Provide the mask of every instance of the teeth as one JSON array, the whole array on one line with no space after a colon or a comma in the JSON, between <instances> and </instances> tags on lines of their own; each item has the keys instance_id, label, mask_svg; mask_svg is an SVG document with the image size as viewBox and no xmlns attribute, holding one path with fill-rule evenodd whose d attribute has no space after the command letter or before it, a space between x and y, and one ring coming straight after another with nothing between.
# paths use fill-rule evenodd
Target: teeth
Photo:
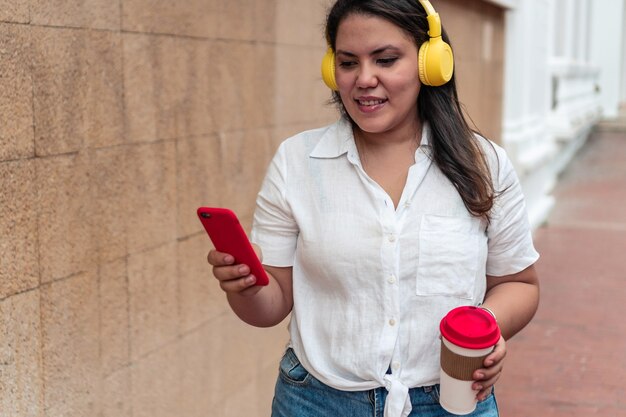
<instances>
[{"instance_id":1,"label":"teeth","mask_svg":"<svg viewBox=\"0 0 626 417\"><path fill-rule=\"evenodd\" d=\"M385 101L383 100L359 100L359 104L362 105L367 106L371 106L383 103Z\"/></svg>"}]
</instances>

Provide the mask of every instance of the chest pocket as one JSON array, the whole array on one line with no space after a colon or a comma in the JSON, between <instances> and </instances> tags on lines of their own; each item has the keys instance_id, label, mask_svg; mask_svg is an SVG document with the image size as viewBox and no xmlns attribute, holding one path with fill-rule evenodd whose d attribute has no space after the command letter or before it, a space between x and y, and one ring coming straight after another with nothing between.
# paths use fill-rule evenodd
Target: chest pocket
<instances>
[{"instance_id":1,"label":"chest pocket","mask_svg":"<svg viewBox=\"0 0 626 417\"><path fill-rule=\"evenodd\" d=\"M475 219L468 217L448 217L432 215L424 215L422 219L419 237L419 256L416 281L416 295L421 296L446 296L464 299L472 299L476 282L476 275L478 267L479 222Z\"/></svg>"}]
</instances>

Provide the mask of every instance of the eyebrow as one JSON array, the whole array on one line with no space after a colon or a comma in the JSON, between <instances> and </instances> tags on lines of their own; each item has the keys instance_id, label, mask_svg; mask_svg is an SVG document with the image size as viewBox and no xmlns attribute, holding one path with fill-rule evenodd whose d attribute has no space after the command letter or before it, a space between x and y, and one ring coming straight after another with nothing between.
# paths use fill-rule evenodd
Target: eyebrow
<instances>
[{"instance_id":1,"label":"eyebrow","mask_svg":"<svg viewBox=\"0 0 626 417\"><path fill-rule=\"evenodd\" d=\"M388 51L392 51L399 52L400 50L401 49L393 45L386 45L372 51L369 55L375 55ZM337 54L341 54L353 57L357 55L353 53L348 51L342 50L337 50Z\"/></svg>"}]
</instances>

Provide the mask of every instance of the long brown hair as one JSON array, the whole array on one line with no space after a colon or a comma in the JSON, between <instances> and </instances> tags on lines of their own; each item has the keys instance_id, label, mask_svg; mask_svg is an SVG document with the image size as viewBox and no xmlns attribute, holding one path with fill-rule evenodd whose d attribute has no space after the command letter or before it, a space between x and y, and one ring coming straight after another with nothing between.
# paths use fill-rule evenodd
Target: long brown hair
<instances>
[{"instance_id":1,"label":"long brown hair","mask_svg":"<svg viewBox=\"0 0 626 417\"><path fill-rule=\"evenodd\" d=\"M495 193L489 168L480 141L465 119L458 96L454 74L452 79L442 86L436 87L422 85L418 98L418 119L429 123L431 132L430 141L433 161L456 188L467 209L473 216L489 218L489 214L493 206ZM382 18L394 24L412 37L418 47L428 39L428 25L425 11L417 0L338 0L329 11L326 21L326 32L328 44L334 49L339 25L348 15L360 14ZM338 92L333 92L333 101L339 105L343 116L354 123L343 106ZM447 34L442 27L442 39L450 44Z\"/></svg>"}]
</instances>

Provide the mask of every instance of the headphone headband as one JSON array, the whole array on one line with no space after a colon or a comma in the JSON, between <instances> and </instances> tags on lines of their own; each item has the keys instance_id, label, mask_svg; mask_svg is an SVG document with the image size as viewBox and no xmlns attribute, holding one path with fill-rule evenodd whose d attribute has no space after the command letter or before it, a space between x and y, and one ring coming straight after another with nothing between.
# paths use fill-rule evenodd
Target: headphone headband
<instances>
[{"instance_id":1,"label":"headphone headband","mask_svg":"<svg viewBox=\"0 0 626 417\"><path fill-rule=\"evenodd\" d=\"M430 38L433 38L441 36L441 21L439 15L428 0L419 0L427 15L427 19L429 27L428 34Z\"/></svg>"},{"instance_id":2,"label":"headphone headband","mask_svg":"<svg viewBox=\"0 0 626 417\"><path fill-rule=\"evenodd\" d=\"M435 10L429 0L419 0L419 2L425 10L426 14L429 15L433 15L437 14Z\"/></svg>"}]
</instances>

